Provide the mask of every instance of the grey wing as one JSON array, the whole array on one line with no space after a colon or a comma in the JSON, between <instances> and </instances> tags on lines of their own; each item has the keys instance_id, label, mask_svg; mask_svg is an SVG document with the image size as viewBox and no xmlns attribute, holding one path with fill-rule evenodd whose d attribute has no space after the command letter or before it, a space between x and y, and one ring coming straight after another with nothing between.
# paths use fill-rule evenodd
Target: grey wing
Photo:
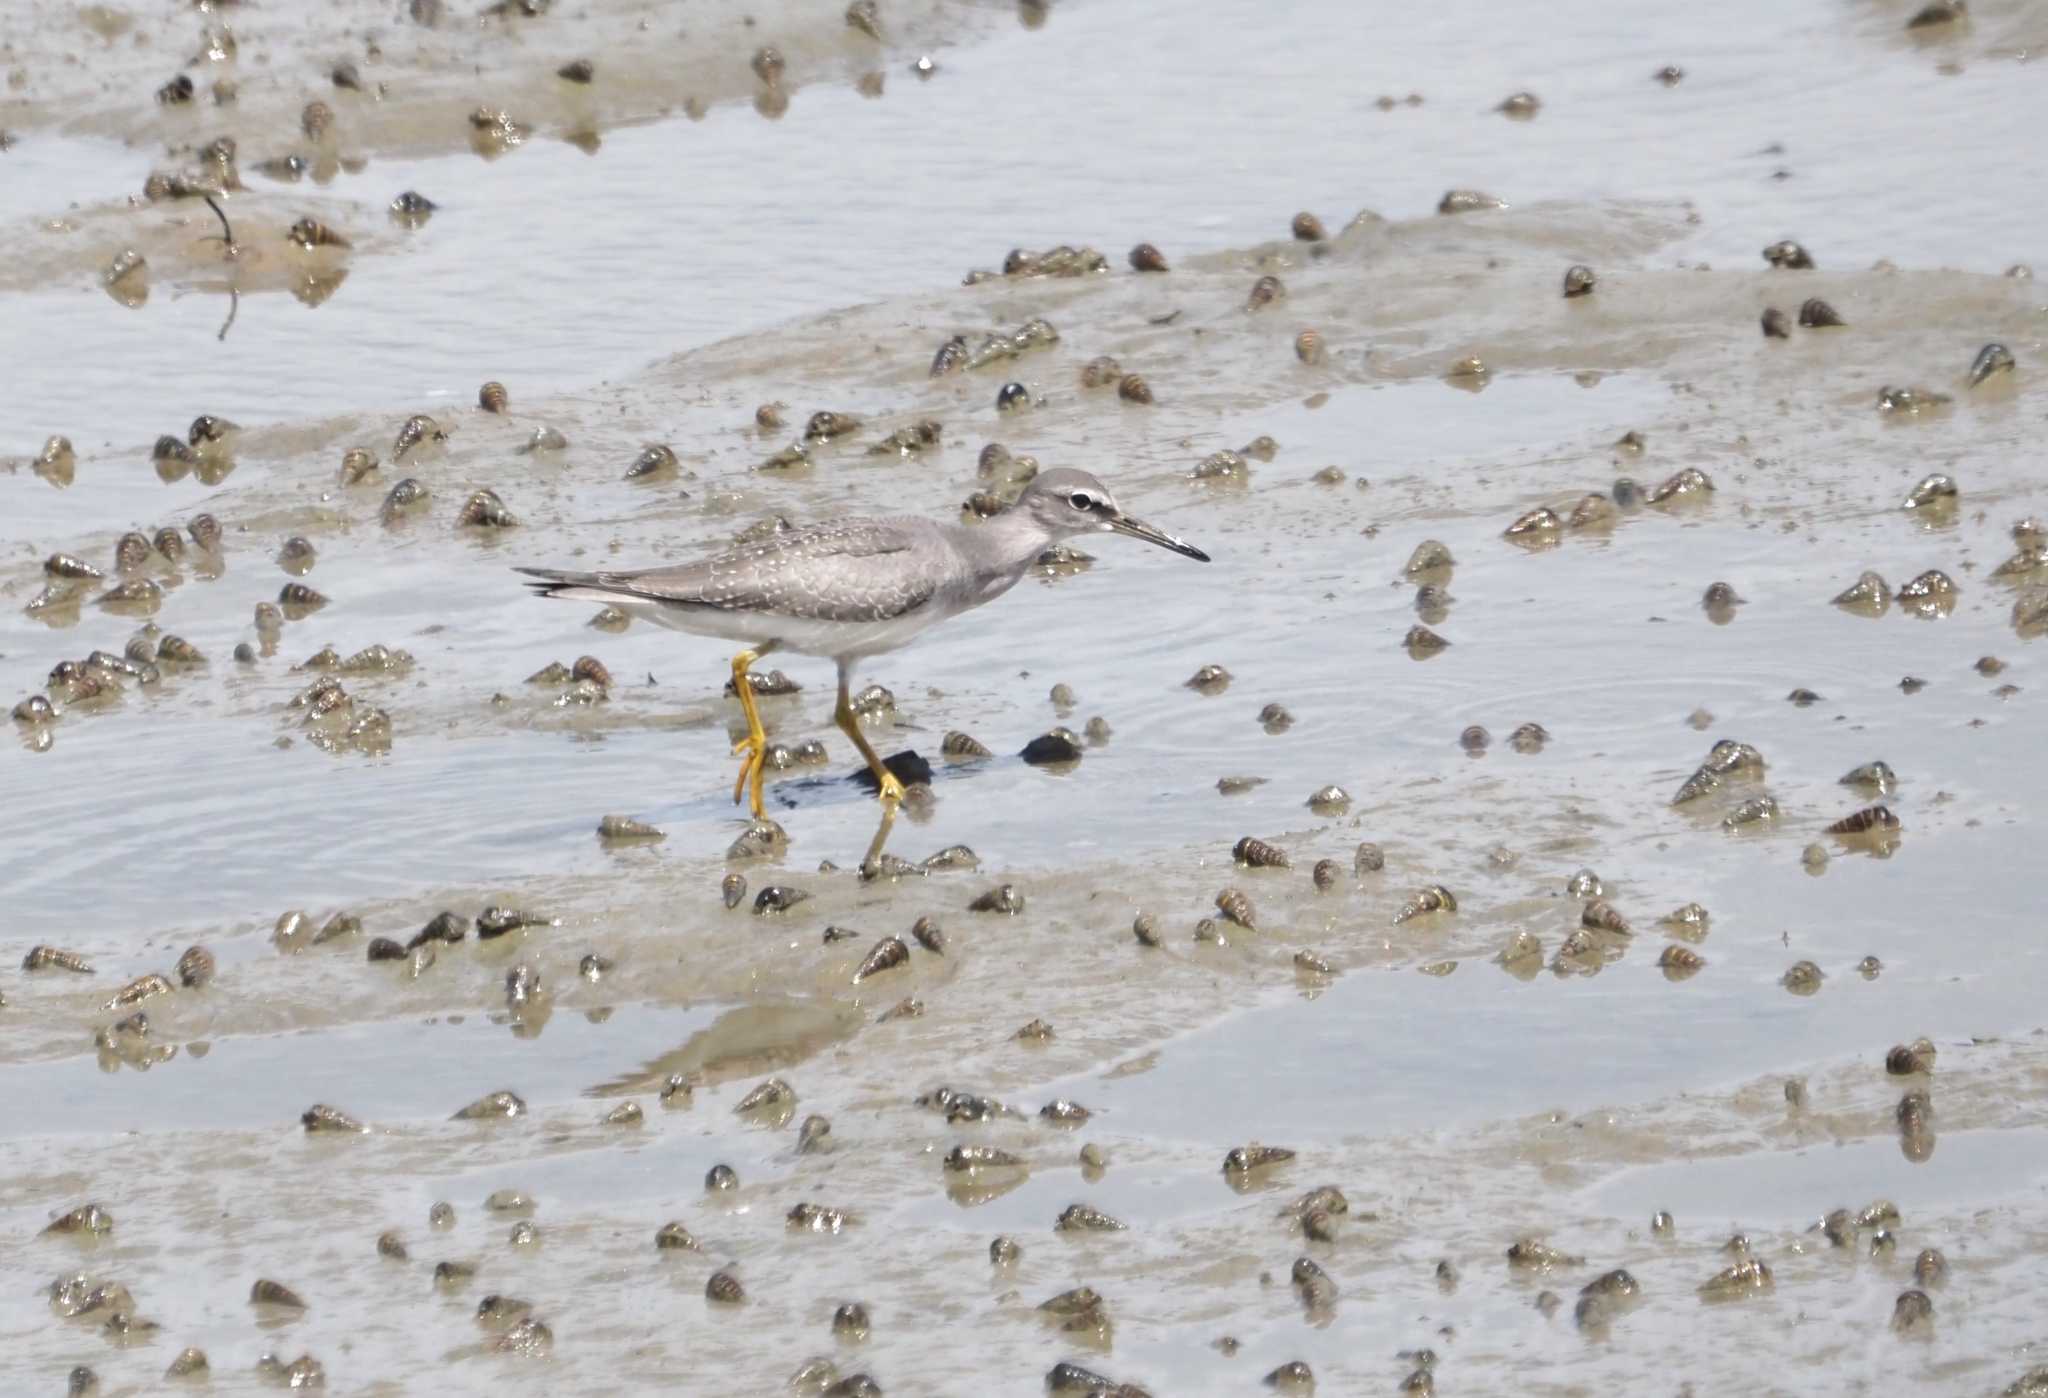
<instances>
[{"instance_id":1,"label":"grey wing","mask_svg":"<svg viewBox=\"0 0 2048 1398\"><path fill-rule=\"evenodd\" d=\"M929 602L943 581L943 548L926 521L914 519L859 519L793 530L690 564L642 570L583 573L520 569L544 581L532 585L544 595L601 601L604 595L687 608L780 615L829 622L862 622L894 619Z\"/></svg>"}]
</instances>

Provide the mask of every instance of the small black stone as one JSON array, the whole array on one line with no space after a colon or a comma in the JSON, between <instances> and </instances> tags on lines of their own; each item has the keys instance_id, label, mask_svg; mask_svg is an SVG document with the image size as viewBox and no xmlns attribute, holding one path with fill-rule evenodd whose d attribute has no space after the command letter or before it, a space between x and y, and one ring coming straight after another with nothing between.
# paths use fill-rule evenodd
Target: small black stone
<instances>
[{"instance_id":1,"label":"small black stone","mask_svg":"<svg viewBox=\"0 0 2048 1398\"><path fill-rule=\"evenodd\" d=\"M883 758L885 767L906 787L920 784L929 785L932 778L932 765L914 750L906 750ZM870 770L864 767L853 774L852 779L865 790L872 792L879 790L879 781Z\"/></svg>"},{"instance_id":2,"label":"small black stone","mask_svg":"<svg viewBox=\"0 0 2048 1398\"><path fill-rule=\"evenodd\" d=\"M1044 765L1076 762L1083 756L1082 748L1061 732L1049 732L1032 739L1022 750L1020 755L1027 764Z\"/></svg>"}]
</instances>

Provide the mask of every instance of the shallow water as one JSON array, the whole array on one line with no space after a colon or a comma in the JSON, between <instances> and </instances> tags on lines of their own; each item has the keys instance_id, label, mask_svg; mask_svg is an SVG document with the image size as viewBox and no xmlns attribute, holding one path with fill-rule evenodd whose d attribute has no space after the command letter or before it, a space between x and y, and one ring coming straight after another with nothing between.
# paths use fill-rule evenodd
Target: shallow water
<instances>
[{"instance_id":1,"label":"shallow water","mask_svg":"<svg viewBox=\"0 0 2048 1398\"><path fill-rule=\"evenodd\" d=\"M218 231L197 205L87 220L79 234L25 233L32 244L77 243L48 283L19 300L0 337L17 411L0 428L0 452L30 452L50 430L124 449L190 418L195 402L241 422L283 422L350 409L466 404L486 376L506 381L516 402L628 374L673 349L767 328L818 310L949 285L1017 245L1094 244L1113 258L1146 239L1177 259L1282 236L1293 208L1316 209L1333 230L1362 207L1394 219L1426 215L1448 187L1477 187L1515 203L1686 200L1699 221L1659 262L1754 268L1763 243L1793 235L1829 270L1893 263L1997 273L2014 262L2048 262L2035 195L2010 166L2040 112L2039 83L1999 42L2040 23L2027 5L1980 6L1975 29L1944 44L1906 48L1869 6L1672 13L1624 38L1607 7L1583 0L1546 9L1526 42L1473 47L1466 40L1488 11L1438 5L1391 22L1362 9L1222 0L1192 20L1168 0L1058 6L1042 29L1000 26L983 42L942 53L939 75L922 82L893 62L879 101L834 84L801 89L772 123L739 102L713 108L701 123L672 120L608 131L596 156L544 136L489 162L468 153L382 160L315 192L250 175L235 216L280 229L309 208L384 255L350 257L346 284L315 311L273 294L247 299L224 342L225 294L171 291L131 313L91 283L134 230L189 218L196 235ZM75 203L91 208L140 188L152 153L89 137L31 138L8 155L38 194L0 205L12 226ZM402 189L424 192L443 208L415 234L392 229L382 207ZM180 372L127 378L111 419L106 381L82 366L176 362ZM1138 45L1147 57L1144 82L1106 82L1101 57ZM1534 122L1510 121L1491 108L1525 86L1546 104ZM241 131L246 163L288 143L271 127ZM1420 89L1424 105L1379 111L1375 99ZM1674 61L1688 76L1668 90L1649 74ZM1343 63L1302 62L1312 52L1344 52ZM41 352L61 324L66 354Z\"/></svg>"},{"instance_id":2,"label":"shallow water","mask_svg":"<svg viewBox=\"0 0 2048 1398\"><path fill-rule=\"evenodd\" d=\"M194 1037L184 1044L183 1057L152 1066L147 1079L114 1058L69 1058L55 1064L18 1067L24 1129L32 1134L90 1136L113 1114L136 1132L180 1131L201 1120L211 1129L254 1129L293 1117L313 1101L344 1105L374 1080L380 1115L397 1120L442 1116L446 1100L474 1101L516 1080L528 1105L545 1107L571 1101L609 1079L646 1088L673 1072L699 1072L727 1057L708 1046L726 1043L745 1055L756 1040L805 1046L788 1054L795 1061L853 1027L828 1006L609 1006L537 1015L506 1013L350 1024L339 1029L270 1036ZM181 1027L173 1017L156 1028L177 1035ZM414 1065L432 1065L430 1075L415 1075Z\"/></svg>"},{"instance_id":3,"label":"shallow water","mask_svg":"<svg viewBox=\"0 0 2048 1398\"><path fill-rule=\"evenodd\" d=\"M1429 1345L1447 1391L1997 1392L2029 1364L2040 1285L2040 953L2030 932L2041 642L2013 631L2008 526L2041 511L2041 294L1999 272L2043 257L2041 197L2010 165L2043 117L2025 6L1984 6L1961 34L1907 42L1901 6L1651 16L1626 40L1590 5L1513 18L1456 7L1375 23L1327 8L1131 4L1057 4L1042 28L920 11L940 71L920 83L893 47L880 101L813 72L773 123L733 97L696 122L617 107L594 157L547 135L488 163L394 106L356 176L232 201L246 228L281 227L307 208L360 235L340 291L313 310L285 295L278 256L252 257L235 324L188 213L115 207L158 160L93 101L23 122L0 224L23 228L80 205L73 251L24 253L0 328L10 456L63 429L81 448L75 485L0 474L0 670L17 694L139 625L94 607L26 611L55 548L108 565L117 533L214 512L227 528L226 569L164 568L161 623L210 660L0 748L8 963L39 942L84 952L99 973L0 976L0 1077L21 1107L0 1139L0 1375L29 1389L87 1362L114 1388L149 1383L182 1344L204 1345L223 1391L254 1390L257 1354L313 1352L347 1391L773 1391L813 1352L900 1393L1035 1393L1061 1357L1163 1393L1239 1391L1296 1357L1333 1393L1391 1389ZM814 660L775 656L805 691L763 706L778 741L822 738L832 761L770 782L787 857L733 865L720 645L524 602L509 567L691 557L765 515L954 511L991 439L1052 464L1100 465L1127 507L1216 555L1209 567L1102 539L1080 575L1042 580L861 672L897 696L885 752L971 731L1000 756L936 773L933 804L885 832L897 855L970 845L979 868L863 885L852 872L877 830ZM380 643L412 653L409 672L343 683L393 716L389 752L324 752L288 705L310 654ZM1695 466L1718 489L1531 552L1500 537L1521 511ZM220 958L215 986L143 1002L167 1062L108 1071L93 1051L113 991L200 942ZM1582 911L1565 880L1585 867L1634 927L1592 975L1494 964L1516 930L1555 955ZM363 942L500 902L561 922L449 948L417 979L363 960ZM79 1267L126 1281L162 1336L124 1349L44 1306L49 1279ZM307 582L333 599L249 666L232 660L290 533L319 549ZM790 435L752 425L770 401L869 415L871 428L796 475L752 470ZM1851 617L1826 601L1868 567L1897 583L1938 566L1960 587L1946 620ZM147 443L203 410L246 425L230 475L159 482ZM963 271L1056 240L1095 243L1119 270L1087 281L955 286ZM1901 839L1885 858L1823 833L1868 798L1836 779L1875 757L1897 769ZM1062 341L1003 368L927 380L932 349L1040 314ZM1433 538L1455 555L1441 655L1412 661L1410 551ZM490 1354L475 1302L494 1291L533 1300L557 1336L549 1364ZM1811 1225L1883 1194L1902 1210L1894 1257L1830 1252ZM1774 1297L1710 1307L1696 1297L1737 1226L1773 1265ZM1927 1342L1885 1328L1922 1246L1955 1265ZM1686 808L1670 796L1720 737L1756 744L1768 770ZM1574 1288L1622 1265L1645 1295L1603 1335L1572 1325ZM1114 731L1065 772L1010 757L1045 727L1103 716ZM283 957L269 934L286 909L360 914L362 935ZM1659 916L1691 900L1712 912L1697 976L1667 980ZM1108 1296L1114 1338L1063 1334L1031 1308L1082 1282ZM1276 1211L1325 1181L1352 1198L1336 1242L1306 1242ZM868 947L935 916L948 949L857 985ZM607 702L579 706L525 677L588 652L617 677ZM164 273L137 311L91 282L129 235ZM963 1189L939 1161L960 1140L1013 1150L1029 1171ZM1108 352L1155 384L1149 410L1077 387L1080 365ZM999 1097L1020 1116L953 1126L912 1100L941 1084ZM779 918L719 904L728 869L813 895ZM1301 1155L1240 1194L1217 1171L1225 1150L1256 1139ZM1921 1162L1903 1153L1892 1110L1910 1085L1933 1093L1938 1139ZM1267 433L1279 446L1240 486L1190 480L1196 462ZM1304 205L1337 227L1362 203L1386 215L1313 253L1276 238ZM1762 340L1758 313L1829 298L1850 328ZM859 444L929 414L946 438L928 459L869 458ZM538 1199L539 1250L512 1247L484 1196L514 1186ZM452 530L461 500L489 484L524 522L499 538ZM1504 1249L1532 1232L1588 1259L1546 1279L1509 1272ZM1313 1324L1286 1281L1304 1251L1339 1282L1335 1315ZM101 1244L35 1235L48 1217L93 1198L118 1219ZM798 1092L788 1123L748 1125L731 1108L771 1072ZM309 1296L305 1317L266 1329L245 1301L259 1275ZM453 429L447 448L391 463L397 424L424 408ZM1873 407L1894 382L1955 394L1948 411L1898 422ZM1196 942L1225 885L1252 897L1258 929ZM1931 469L1961 481L1961 508L1926 517L1898 501ZM1941 1051L1933 1079L1888 1078L1884 1050L1926 1034ZM1971 392L1960 377L1987 339L2012 346L2020 374ZM1516 208L1446 220L1429 211L1451 185L1493 189ZM365 1119L365 1137L304 1137L298 1113L320 1100ZM444 204L417 233L389 227L380 205L407 186ZM840 1237L792 1233L782 1218L800 1200L852 1211ZM1783 814L1759 834L1717 828L1737 799L1768 791ZM518 1123L447 1120L496 1087L533 1105ZM433 493L418 517L387 527L377 503L407 473ZM654 822L664 842L608 847L594 832L608 812ZM620 479L647 440L682 456L675 482ZM335 485L341 450L362 443L388 459L374 485ZM1791 234L1824 270L1765 273L1756 250ZM858 1297L877 1321L865 1346L833 1341L832 1308ZM506 973L539 970L546 1012L507 1017ZM1051 1229L1081 1199L1132 1225L1100 1236ZM1288 848L1291 871L1234 866L1243 834ZM967 911L974 895L1008 881L1028 900L1015 919ZM1459 911L1396 924L1404 900L1440 882ZM1601 270L1594 298L1561 302L1557 277L1576 259ZM750 1292L737 1316L702 1298L721 1264ZM1121 270L1140 237L1174 259L1165 279ZM479 1261L473 1284L438 1292L428 1274L445 1257ZM657 1254L652 1233L682 1218L706 1251ZM1016 418L992 410L1007 376L1045 400ZM1489 110L1521 85L1546 101L1530 124ZM507 419L468 407L485 377L511 386ZM1716 579L1747 600L1724 625L1699 606ZM1260 271L1286 282L1280 307L1240 309ZM1069 1131L1034 1116L1057 1096L1095 1112ZM514 450L542 422L572 440L556 457ZM828 1114L831 1147L798 1155L796 1123ZM1493 368L1477 393L1441 377L1470 353ZM1810 998L1778 984L1799 959L1827 977ZM656 1100L669 1073L700 1080L687 1108ZM1182 683L1206 662L1235 676L1213 696ZM1302 327L1324 332L1328 364L1295 361ZM1014 1272L986 1260L997 1231L1025 1247ZM1330 781L1353 798L1336 816L1305 804ZM375 1255L384 1228L407 1235L410 1263ZM1552 735L1536 755L1506 742L1527 721ZM599 1124L622 1099L646 1110L639 1128ZM1384 846L1384 872L1352 872L1362 840ZM741 74L753 36L711 45ZM1112 83L1105 53L1147 58Z\"/></svg>"},{"instance_id":4,"label":"shallow water","mask_svg":"<svg viewBox=\"0 0 2048 1398\"><path fill-rule=\"evenodd\" d=\"M1759 1224L1808 1226L1847 1199L1863 1201L1909 1195L1919 1207L1960 1208L2007 1202L2021 1208L2039 1208L2042 1183L2034 1173L2015 1164L2042 1143L2039 1131L1944 1133L1937 1148L1940 1170L1923 1170L1887 1142L1817 1147L1782 1153L1764 1162L1735 1158L1671 1163L1624 1172L1601 1185L1593 1204L1624 1216L1645 1216L1658 1208L1656 1200L1684 1196L1695 1213L1707 1219L1725 1216L1732 1226Z\"/></svg>"}]
</instances>

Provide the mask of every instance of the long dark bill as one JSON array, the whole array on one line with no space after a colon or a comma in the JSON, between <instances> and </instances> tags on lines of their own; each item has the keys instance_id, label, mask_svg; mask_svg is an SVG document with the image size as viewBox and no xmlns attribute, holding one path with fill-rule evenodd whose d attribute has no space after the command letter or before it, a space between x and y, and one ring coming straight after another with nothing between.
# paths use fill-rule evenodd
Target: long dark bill
<instances>
[{"instance_id":1,"label":"long dark bill","mask_svg":"<svg viewBox=\"0 0 2048 1398\"><path fill-rule=\"evenodd\" d=\"M1210 556L1198 548L1130 516L1119 515L1108 523L1111 531L1156 545L1200 562L1210 562Z\"/></svg>"}]
</instances>

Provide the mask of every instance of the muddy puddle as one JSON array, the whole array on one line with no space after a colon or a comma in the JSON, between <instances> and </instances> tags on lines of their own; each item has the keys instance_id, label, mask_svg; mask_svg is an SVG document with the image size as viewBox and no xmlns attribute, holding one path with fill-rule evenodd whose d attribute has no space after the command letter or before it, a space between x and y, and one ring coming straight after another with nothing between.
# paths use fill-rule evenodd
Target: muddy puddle
<instances>
[{"instance_id":1,"label":"muddy puddle","mask_svg":"<svg viewBox=\"0 0 2048 1398\"><path fill-rule=\"evenodd\" d=\"M561 138L579 124L546 114L561 84L551 79L426 102L406 95L447 81L435 65L375 101L331 90L339 141L326 156L360 166L319 184L264 176L260 161L321 154L297 130L298 104L157 113L149 95L176 42L105 54L140 64L93 104L125 124L77 120L21 129L8 177L41 192L0 209L18 249L0 278L17 310L0 329L13 397L32 411L0 426L0 454L30 453L51 430L84 438L106 423L106 400L70 364L179 363L179 373L129 375L123 396L141 445L190 419L197 401L240 422L285 423L351 409L467 404L485 376L506 381L516 402L633 373L675 347L769 328L822 310L949 286L1013 248L1086 242L1112 257L1147 239L1175 260L1283 235L1294 209L1315 210L1333 232L1363 208L1394 219L1427 214L1448 188L1476 188L1515 205L1641 199L1686 202L1698 217L1652 264L1753 268L1764 242L1796 235L1829 271L1874 264L1991 272L2048 258L2009 153L2027 140L2039 99L2027 55L2047 37L2029 5L1976 6L1974 25L1902 50L1896 4L1814 16L1747 6L1738 41L1675 23L1668 35L1617 37L1605 7L1580 2L1547 11L1532 64L1505 50L1439 60L1464 45L1471 17L1457 5L1390 22L1309 5L1276 17L1247 0L1208 6L1195 26L1164 0L1060 7L1037 29L1017 24L1014 7L892 6L890 44L864 53L831 6L796 6L746 30L788 51L792 102L773 122L754 111L738 14L646 16L649 34L692 28L660 87L601 77L589 90L602 147L593 155ZM213 214L190 199L130 209L148 176L223 133L237 138L245 189L226 200L246 249L242 264L222 263ZM428 30L421 43L474 43L473 64L559 47L596 58L664 43L615 34L613 6L526 24ZM464 97L507 107L536 129L534 137L488 161L470 148ZM147 301L132 310L100 287L101 273L128 246L148 255ZM1106 84L1098 63L1138 37L1155 60L1144 85ZM352 241L349 250L295 249L285 231L310 214ZM719 78L702 120L648 120L682 101L701 68ZM419 228L395 225L386 205L413 190L440 206ZM304 36L298 99L317 92L319 58L339 50ZM1510 121L1493 108L1520 89L1544 102L1536 120ZM1557 250L1569 262L1600 251L1568 217ZM881 98L864 96L847 77L870 67L887 78ZM1304 69L1299 56L1327 46L1363 57ZM1945 143L1928 126L1929 110L1970 134ZM250 290L223 339L231 285ZM816 65L794 55L796 35L818 39ZM69 357L37 352L61 324ZM1686 78L1668 89L1650 75L1675 62ZM910 63L930 50L940 67L920 81ZM218 22L283 24L257 9ZM204 17L177 17L190 44ZM128 433L93 440L125 452Z\"/></svg>"},{"instance_id":2,"label":"muddy puddle","mask_svg":"<svg viewBox=\"0 0 2048 1398\"><path fill-rule=\"evenodd\" d=\"M471 1102L514 1084L529 1107L571 1102L581 1094L655 1090L674 1072L704 1076L730 1072L763 1054L792 1065L851 1026L832 1008L768 1003L739 1009L723 1006L565 1006L495 1014L351 1024L334 1029L281 1036L185 1037L182 1055L144 1063L105 1053L32 1069L36 1082L21 1097L35 1102L34 1133L92 1135L110 1113L118 1113L136 1131L175 1133L198 1121L209 1128L252 1129L304 1111L308 1095L322 1103L346 1103L368 1078L411 1087L410 1091L378 1092L380 1109L389 1119L438 1118L450 1096ZM182 1037L177 1015L160 1016L152 1032L173 1042ZM129 1071L158 1073L146 1089L137 1089L122 1075ZM431 1076L417 1075L408 1065L436 1064Z\"/></svg>"},{"instance_id":3,"label":"muddy puddle","mask_svg":"<svg viewBox=\"0 0 2048 1398\"><path fill-rule=\"evenodd\" d=\"M207 11L13 19L0 221L23 251L0 277L0 693L54 703L0 746L13 813L0 855L0 1086L17 1105L0 1139L0 1388L50 1392L85 1365L107 1393L151 1390L184 1346L204 1349L218 1392L268 1391L267 1353L346 1392L774 1392L849 1393L1244 1392L1298 1360L1323 1392L2000 1392L2040 1362L2043 955L2033 931L2047 571L2015 525L2042 516L2043 308L2043 198L2012 166L2048 111L2032 71L2039 16L1986 0L1965 23L1907 31L1907 5L1664 17L1624 36L1600 7L1405 15L1081 2L884 8L880 45L829 6L730 14L600 4L542 17ZM884 824L832 715L830 664L777 654L797 692L762 701L771 739L825 755L769 774L768 807L788 846L748 851L726 750L741 729L722 646L522 596L513 566L618 567L705 555L759 521L892 512L961 519L988 447L1101 472L1128 509L1209 551L1207 567L1113 539L858 673L891 693L868 735L933 761L932 793ZM222 201L247 255L226 260L203 203L141 200L143 181L232 133L248 187ZM221 24L238 31L239 103L159 109L151 94ZM333 165L295 184L262 174L316 95L335 109ZM1058 342L953 375L927 372L948 336L973 344L1039 317ZM1061 241L1106 254L1098 276L961 278ZM481 159L464 114L485 101L532 129ZM1861 611L1829 604L1867 571L1929 593ZM66 1319L48 1291L76 1271L128 1290ZM205 412L241 428L193 457L153 444ZM1054 724L1086 734L1078 763L1037 768L1020 751ZM1772 1280L1716 1303L1736 1231ZM792 462L785 450L818 409L862 423ZM762 42L786 52L786 109L748 71ZM1510 208L1437 215L1451 188L1497 193ZM352 245L294 248L284 230L310 215ZM101 271L132 245L151 271L108 292ZM1790 236L1819 268L1770 269L1759 250ZM408 188L441 206L416 228L385 211ZM161 656L143 676L83 664L92 652ZM518 1094L519 1116L455 1117L490 1092ZM1295 1153L1248 1174L1223 1163L1254 1143ZM486 488L517 524L457 522ZM885 439L929 418L938 441L908 456ZM250 1305L259 1278L291 1287L304 1308ZM601 839L607 815L649 823L661 839ZM112 1231L43 1231L92 1202ZM1285 851L1284 868L1234 858L1245 836ZM1285 237L1297 209L1319 211L1328 239ZM317 1103L368 1129L307 1133ZM1559 294L1570 263L1596 269L1591 296ZM587 93L552 70L580 55L598 72ZM1971 384L1987 343L2018 365ZM56 551L105 575L51 580ZM1174 270L1127 269L1141 238ZM858 975L889 936L903 964ZM992 756L944 761L954 731ZM675 466L627 476L654 442ZM330 83L345 58L376 95ZM1814 297L1846 324L1797 324ZM34 463L54 432L76 461Z\"/></svg>"}]
</instances>

